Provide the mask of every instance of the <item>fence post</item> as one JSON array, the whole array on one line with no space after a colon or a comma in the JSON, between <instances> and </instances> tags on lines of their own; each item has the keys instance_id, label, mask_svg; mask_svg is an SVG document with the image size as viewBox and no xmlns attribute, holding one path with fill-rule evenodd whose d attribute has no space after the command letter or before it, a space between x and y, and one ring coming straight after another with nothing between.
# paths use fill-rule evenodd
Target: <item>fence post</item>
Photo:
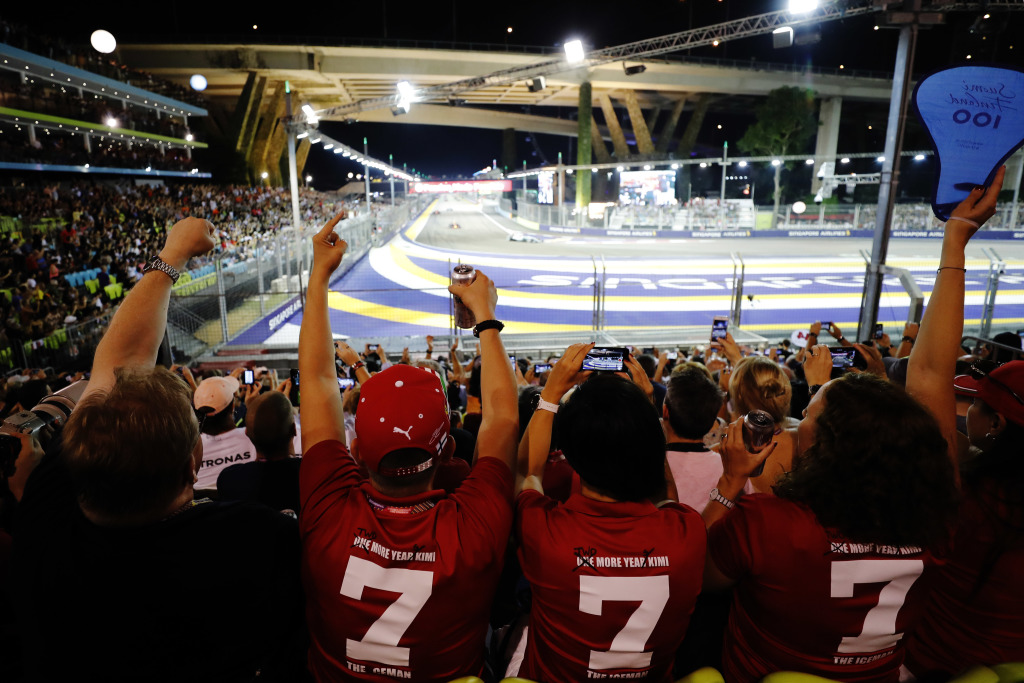
<instances>
[{"instance_id":1,"label":"fence post","mask_svg":"<svg viewBox=\"0 0 1024 683\"><path fill-rule=\"evenodd\" d=\"M1005 263L993 248L982 248L983 253L990 259L990 264L980 328L979 336L987 339L990 335L995 303L1000 277L1005 270Z\"/></svg>"},{"instance_id":2,"label":"fence post","mask_svg":"<svg viewBox=\"0 0 1024 683\"><path fill-rule=\"evenodd\" d=\"M216 275L222 335L222 340L225 344L229 341L228 320L228 314L221 258L216 259Z\"/></svg>"},{"instance_id":3,"label":"fence post","mask_svg":"<svg viewBox=\"0 0 1024 683\"><path fill-rule=\"evenodd\" d=\"M264 251L257 245L256 250L257 280L258 278L258 297L261 317L266 315L265 308L265 301L264 296L265 290L263 264Z\"/></svg>"}]
</instances>

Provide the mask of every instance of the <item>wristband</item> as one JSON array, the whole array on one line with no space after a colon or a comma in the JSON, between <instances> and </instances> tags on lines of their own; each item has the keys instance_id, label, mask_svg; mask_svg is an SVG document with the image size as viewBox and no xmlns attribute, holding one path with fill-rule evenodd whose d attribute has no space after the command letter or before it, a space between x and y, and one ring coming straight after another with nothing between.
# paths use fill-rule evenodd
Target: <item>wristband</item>
<instances>
[{"instance_id":1,"label":"wristband","mask_svg":"<svg viewBox=\"0 0 1024 683\"><path fill-rule=\"evenodd\" d=\"M364 367L365 365L364 361L360 360L351 366L353 370L357 370Z\"/></svg>"},{"instance_id":2,"label":"wristband","mask_svg":"<svg viewBox=\"0 0 1024 683\"><path fill-rule=\"evenodd\" d=\"M903 342L908 342L912 344L915 342L915 338L908 336L903 336L902 341Z\"/></svg>"},{"instance_id":3,"label":"wristband","mask_svg":"<svg viewBox=\"0 0 1024 683\"><path fill-rule=\"evenodd\" d=\"M937 269L937 274L942 272L942 270L949 269L961 271L965 273L968 272L966 268L947 266L942 266Z\"/></svg>"},{"instance_id":4,"label":"wristband","mask_svg":"<svg viewBox=\"0 0 1024 683\"><path fill-rule=\"evenodd\" d=\"M549 402L538 396L538 403L535 410L543 410L548 411L552 413L557 413L559 409L559 405L556 403Z\"/></svg>"},{"instance_id":5,"label":"wristband","mask_svg":"<svg viewBox=\"0 0 1024 683\"><path fill-rule=\"evenodd\" d=\"M980 224L972 220L960 217L953 216L948 220L952 221L954 220L958 221L963 222L976 228L980 228Z\"/></svg>"},{"instance_id":6,"label":"wristband","mask_svg":"<svg viewBox=\"0 0 1024 683\"><path fill-rule=\"evenodd\" d=\"M473 335L478 338L480 337L480 332L491 329L495 329L500 332L504 327L504 323L494 319L482 321L476 324L473 329Z\"/></svg>"},{"instance_id":7,"label":"wristband","mask_svg":"<svg viewBox=\"0 0 1024 683\"><path fill-rule=\"evenodd\" d=\"M842 342L846 341L844 336L839 336L836 341L841 344L842 344Z\"/></svg>"}]
</instances>

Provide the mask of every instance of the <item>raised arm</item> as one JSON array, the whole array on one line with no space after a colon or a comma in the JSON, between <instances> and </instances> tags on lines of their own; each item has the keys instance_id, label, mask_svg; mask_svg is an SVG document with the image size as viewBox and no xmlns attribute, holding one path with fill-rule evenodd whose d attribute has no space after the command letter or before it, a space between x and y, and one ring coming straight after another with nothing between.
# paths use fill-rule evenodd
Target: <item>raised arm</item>
<instances>
[{"instance_id":1,"label":"raised arm","mask_svg":"<svg viewBox=\"0 0 1024 683\"><path fill-rule=\"evenodd\" d=\"M498 330L493 328L481 331L479 349L481 357L481 393L482 415L477 441L477 458L492 457L500 458L511 470L515 467L518 433L518 397L515 379ZM475 282L468 285L456 284L449 286L449 291L460 298L473 313L478 322L494 320L497 294L493 281L478 270Z\"/></svg>"},{"instance_id":2,"label":"raised arm","mask_svg":"<svg viewBox=\"0 0 1024 683\"><path fill-rule=\"evenodd\" d=\"M299 365L302 399L300 408L302 453L321 441L334 440L344 442L344 422L342 404L334 361L334 349L328 311L328 286L331 275L339 266L347 248L347 243L333 231L341 217L339 213L327 223L313 239L313 257L299 339Z\"/></svg>"},{"instance_id":3,"label":"raised arm","mask_svg":"<svg viewBox=\"0 0 1024 683\"><path fill-rule=\"evenodd\" d=\"M990 188L975 188L953 212L945 227L939 265L933 289L908 363L906 390L928 408L939 423L943 435L947 441L950 456L955 464L957 451L955 401L952 384L963 331L966 270L965 265L965 247L977 229L995 213L996 201L1003 182L1006 167L1000 167Z\"/></svg>"},{"instance_id":4,"label":"raised arm","mask_svg":"<svg viewBox=\"0 0 1024 683\"><path fill-rule=\"evenodd\" d=\"M516 494L525 489L532 489L543 493L542 482L545 464L550 451L552 427L555 413L539 407L531 419L519 449ZM543 401L557 406L564 395L574 386L584 381L590 372L581 372L580 368L587 353L594 347L594 343L570 345L551 371L540 396Z\"/></svg>"},{"instance_id":5,"label":"raised arm","mask_svg":"<svg viewBox=\"0 0 1024 683\"><path fill-rule=\"evenodd\" d=\"M81 400L94 392L106 390L113 386L115 369L121 367L151 367L155 365L158 350L164 336L172 282L168 274L157 270L151 270L136 283L115 314L106 333L97 348L92 367L90 383ZM159 258L179 272L183 271L190 258L209 252L214 246L212 223L204 219L189 217L177 222L168 233L164 248L159 252Z\"/></svg>"}]
</instances>

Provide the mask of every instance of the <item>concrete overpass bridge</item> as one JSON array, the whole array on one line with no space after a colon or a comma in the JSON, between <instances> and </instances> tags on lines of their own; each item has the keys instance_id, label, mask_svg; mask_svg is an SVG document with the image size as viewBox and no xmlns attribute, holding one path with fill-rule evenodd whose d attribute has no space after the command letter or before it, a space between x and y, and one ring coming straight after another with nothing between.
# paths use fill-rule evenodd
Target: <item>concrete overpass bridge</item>
<instances>
[{"instance_id":1,"label":"concrete overpass bridge","mask_svg":"<svg viewBox=\"0 0 1024 683\"><path fill-rule=\"evenodd\" d=\"M333 119L483 128L574 136L580 131L576 120L558 117L565 109L579 107L581 83L590 90L590 104L601 111L590 127L596 162L689 155L708 110L747 110L766 93L781 86L812 88L822 99L818 154L835 154L843 100L886 102L891 97L891 74L708 59L646 58L554 73L543 79L484 87L460 94L457 99L418 103L407 113L396 117L386 108L337 115ZM284 82L289 81L297 105L309 104L316 110L392 95L400 79L422 88L531 64L558 54L547 50L461 49L428 43L399 47L365 46L255 45L224 43L121 45L121 57L132 66L186 86L192 73L206 76L214 121L233 139L252 169L270 168L272 182L280 182L278 161L284 151ZM299 150L300 170L309 148L305 139ZM643 65L643 72L627 75L626 66ZM628 121L615 110L628 112Z\"/></svg>"}]
</instances>

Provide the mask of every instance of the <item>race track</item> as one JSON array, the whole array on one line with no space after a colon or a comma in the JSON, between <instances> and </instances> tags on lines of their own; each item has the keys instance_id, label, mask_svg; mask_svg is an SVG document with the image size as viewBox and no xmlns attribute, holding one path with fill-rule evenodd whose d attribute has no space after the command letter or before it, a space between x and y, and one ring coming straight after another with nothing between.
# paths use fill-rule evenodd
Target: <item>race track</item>
<instances>
[{"instance_id":1,"label":"race track","mask_svg":"<svg viewBox=\"0 0 1024 683\"><path fill-rule=\"evenodd\" d=\"M782 337L814 320L831 320L847 330L856 326L863 285L864 263L858 250L871 248L870 241L849 238L757 239L594 238L533 233L494 212L465 200L442 198L385 246L375 249L334 285L329 299L333 332L360 339L449 333L448 274L451 265L460 261L472 264L492 278L498 288L500 315L509 333L579 331L592 329L595 266L605 284L606 330L652 327L710 326L713 316L729 313L733 275L732 251L740 252L746 264L742 328L772 338ZM1008 263L997 298L996 328L1024 328L1024 243L989 242ZM927 298L933 285L940 242L934 239L892 240L887 263L910 269ZM968 253L967 327L980 320L989 263L980 250L987 243L971 244ZM879 317L891 335L899 337L909 301L897 278L886 278ZM269 344L296 344L301 311L262 341ZM539 235L541 243L512 242L507 236L514 231Z\"/></svg>"}]
</instances>

